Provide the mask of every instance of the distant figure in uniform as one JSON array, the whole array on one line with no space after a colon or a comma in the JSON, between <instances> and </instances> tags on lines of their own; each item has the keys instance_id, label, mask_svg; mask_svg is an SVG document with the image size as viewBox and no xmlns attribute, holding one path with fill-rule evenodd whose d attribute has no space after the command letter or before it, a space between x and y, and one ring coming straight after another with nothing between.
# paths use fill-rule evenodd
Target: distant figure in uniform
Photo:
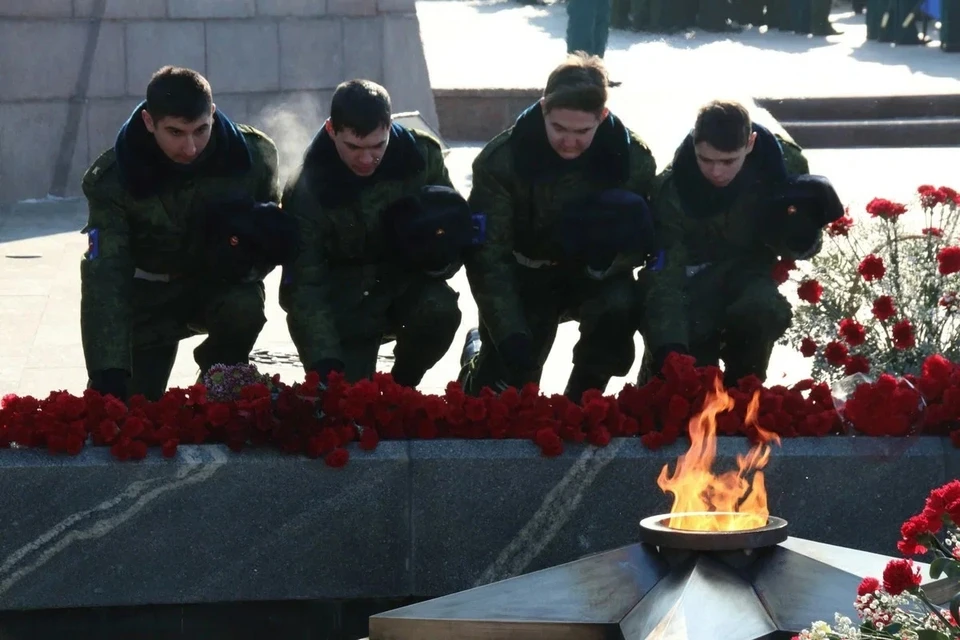
<instances>
[{"instance_id":1,"label":"distant figure in uniform","mask_svg":"<svg viewBox=\"0 0 960 640\"><path fill-rule=\"evenodd\" d=\"M81 263L81 330L90 388L125 400L135 393L157 400L165 391L181 339L202 333L208 336L193 352L202 374L215 364L245 364L265 321L263 276L290 256L295 247L295 226L278 210L278 152L272 140L251 126L236 124L214 106L209 82L193 70L168 66L156 72L147 86L146 97L119 131L114 147L104 152L85 173L81 186L90 208L85 229L89 247Z\"/></svg>"},{"instance_id":2,"label":"distant figure in uniform","mask_svg":"<svg viewBox=\"0 0 960 640\"><path fill-rule=\"evenodd\" d=\"M604 57L608 40L611 18L611 0L568 0L567 5L568 20L566 38L568 54L580 51L600 57Z\"/></svg>"},{"instance_id":3,"label":"distant figure in uniform","mask_svg":"<svg viewBox=\"0 0 960 640\"><path fill-rule=\"evenodd\" d=\"M607 74L600 58L579 54L560 65L549 75L542 99L523 112L512 127L488 143L473 163L473 185L469 200L473 210L485 218L486 241L467 257L465 265L470 287L478 307L480 326L467 334L460 379L468 393L477 394L486 386L501 392L505 387L539 381L560 322L578 320L581 337L573 351L573 368L564 393L578 403L586 390L604 389L613 375L626 375L634 360L635 268L645 264L654 239L645 198L655 174L655 161L648 146L607 109Z\"/></svg>"},{"instance_id":4,"label":"distant figure in uniform","mask_svg":"<svg viewBox=\"0 0 960 640\"><path fill-rule=\"evenodd\" d=\"M279 300L287 315L288 328L306 371L316 371L324 382L336 370L351 382L374 375L380 345L396 339L392 375L398 384L414 387L448 350L462 319L457 294L446 282L462 265L461 253L472 243L472 217L465 200L452 187L439 142L427 133L392 123L390 96L382 86L368 80L352 80L339 85L332 98L330 116L306 150L302 164L290 178L283 193L283 209L296 217L302 234L298 259L284 269Z\"/></svg>"},{"instance_id":5,"label":"distant figure in uniform","mask_svg":"<svg viewBox=\"0 0 960 640\"><path fill-rule=\"evenodd\" d=\"M671 164L658 177L651 198L662 254L656 268L641 272L639 284L643 304L641 330L646 348L639 384L661 371L664 360L672 352L695 355L698 366L725 364L725 383L730 387L749 374L764 380L773 347L792 322L791 304L779 291L772 270L778 259L811 259L821 248L822 227L844 215L841 201L827 179L809 175L808 163L797 144L753 122L746 108L733 101L714 101L701 108L692 131L678 148Z\"/></svg>"}]
</instances>

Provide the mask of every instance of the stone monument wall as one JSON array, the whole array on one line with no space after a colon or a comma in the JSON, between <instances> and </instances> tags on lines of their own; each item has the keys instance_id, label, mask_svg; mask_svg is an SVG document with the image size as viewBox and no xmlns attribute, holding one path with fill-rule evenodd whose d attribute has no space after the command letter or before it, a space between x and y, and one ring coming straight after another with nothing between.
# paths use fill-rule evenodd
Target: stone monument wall
<instances>
[{"instance_id":1,"label":"stone monument wall","mask_svg":"<svg viewBox=\"0 0 960 640\"><path fill-rule=\"evenodd\" d=\"M346 78L364 77L384 84L393 97L395 111L419 111L430 126L439 127L413 0L1 0L0 5L0 202L79 194L79 182L87 165L113 143L118 128L141 99L152 72L166 64L184 65L202 72L212 84L216 105L236 121L260 127L277 140L284 170L296 165L306 144L326 117L333 88Z\"/></svg>"}]
</instances>

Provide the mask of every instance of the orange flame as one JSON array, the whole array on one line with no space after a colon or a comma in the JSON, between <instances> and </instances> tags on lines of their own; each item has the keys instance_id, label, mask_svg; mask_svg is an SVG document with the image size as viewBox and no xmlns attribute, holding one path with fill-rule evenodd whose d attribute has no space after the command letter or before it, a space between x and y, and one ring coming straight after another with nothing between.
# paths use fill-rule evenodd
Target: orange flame
<instances>
[{"instance_id":1,"label":"orange flame","mask_svg":"<svg viewBox=\"0 0 960 640\"><path fill-rule=\"evenodd\" d=\"M755 427L760 437L760 443L751 447L747 454L737 456L737 469L716 476L712 470L716 455L717 433L716 415L734 408L735 402L726 392L718 378L713 392L707 395L702 412L689 421L690 447L686 453L678 457L675 474L668 475L668 465L664 466L656 482L663 491L673 494L674 498L671 514L684 514L670 519L669 528L696 531L742 531L766 526L769 514L763 470L770 458L770 441L780 444L779 435L760 428L757 422L759 403L759 392L755 393L748 406L745 422ZM752 482L744 477L754 471Z\"/></svg>"}]
</instances>

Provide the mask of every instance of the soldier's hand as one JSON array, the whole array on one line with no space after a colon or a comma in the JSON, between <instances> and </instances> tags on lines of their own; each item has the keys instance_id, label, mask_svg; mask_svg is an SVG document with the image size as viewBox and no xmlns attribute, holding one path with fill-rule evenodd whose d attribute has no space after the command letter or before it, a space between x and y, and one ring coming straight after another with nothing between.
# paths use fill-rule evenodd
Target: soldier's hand
<instances>
[{"instance_id":1,"label":"soldier's hand","mask_svg":"<svg viewBox=\"0 0 960 640\"><path fill-rule=\"evenodd\" d=\"M110 395L121 401L126 402L128 398L128 381L129 375L125 370L117 369L107 369L107 370L92 372L90 377L91 388L104 396Z\"/></svg>"}]
</instances>

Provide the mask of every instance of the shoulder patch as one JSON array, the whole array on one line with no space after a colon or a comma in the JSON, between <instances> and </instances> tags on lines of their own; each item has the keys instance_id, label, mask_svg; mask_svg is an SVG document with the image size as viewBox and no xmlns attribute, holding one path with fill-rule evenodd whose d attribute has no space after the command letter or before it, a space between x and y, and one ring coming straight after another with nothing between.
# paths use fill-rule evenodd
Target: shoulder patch
<instances>
[{"instance_id":1,"label":"shoulder patch","mask_svg":"<svg viewBox=\"0 0 960 640\"><path fill-rule=\"evenodd\" d=\"M111 148L101 154L87 170L82 179L83 185L92 185L100 183L104 178L116 166L116 158L114 150Z\"/></svg>"}]
</instances>

